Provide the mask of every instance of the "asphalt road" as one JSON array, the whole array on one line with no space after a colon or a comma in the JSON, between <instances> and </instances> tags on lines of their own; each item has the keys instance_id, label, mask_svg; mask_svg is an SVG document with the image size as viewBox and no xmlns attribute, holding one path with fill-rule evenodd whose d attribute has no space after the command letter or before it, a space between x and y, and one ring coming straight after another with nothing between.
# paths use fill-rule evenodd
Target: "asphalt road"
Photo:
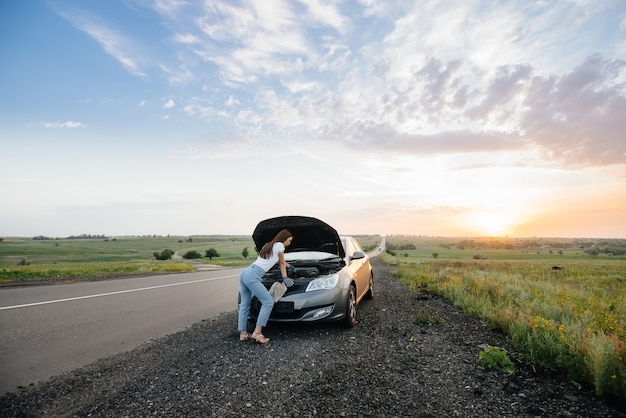
<instances>
[{"instance_id":1,"label":"asphalt road","mask_svg":"<svg viewBox=\"0 0 626 418\"><path fill-rule=\"evenodd\" d=\"M237 306L238 277L242 268L194 272L183 274L163 275L75 284L0 289L0 393L16 391L19 387L28 385L91 363L101 358L132 349L146 342L181 330L195 323L221 313L235 310ZM233 323L233 333L237 329Z\"/></svg>"}]
</instances>

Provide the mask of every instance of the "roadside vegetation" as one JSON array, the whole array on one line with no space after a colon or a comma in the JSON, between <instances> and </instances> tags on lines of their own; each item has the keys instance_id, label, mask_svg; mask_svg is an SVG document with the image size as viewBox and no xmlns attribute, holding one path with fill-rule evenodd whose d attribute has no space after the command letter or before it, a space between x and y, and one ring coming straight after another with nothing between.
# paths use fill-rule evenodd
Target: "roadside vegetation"
<instances>
[{"instance_id":1,"label":"roadside vegetation","mask_svg":"<svg viewBox=\"0 0 626 418\"><path fill-rule=\"evenodd\" d=\"M433 292L442 295L471 315L478 317L509 336L518 354L534 364L565 373L573 380L592 385L598 395L626 401L626 271L625 240L577 240L453 239L397 236L388 238L388 252L384 256L385 262L396 265L395 273L416 292Z\"/></svg>"}]
</instances>

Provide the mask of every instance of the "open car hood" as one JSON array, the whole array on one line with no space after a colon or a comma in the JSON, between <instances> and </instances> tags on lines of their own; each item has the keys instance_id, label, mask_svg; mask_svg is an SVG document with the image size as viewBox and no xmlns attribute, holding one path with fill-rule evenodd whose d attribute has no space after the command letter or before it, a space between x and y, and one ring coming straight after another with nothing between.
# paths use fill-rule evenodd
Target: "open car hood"
<instances>
[{"instance_id":1,"label":"open car hood","mask_svg":"<svg viewBox=\"0 0 626 418\"><path fill-rule=\"evenodd\" d=\"M280 230L287 229L293 234L293 240L291 245L286 248L285 252L312 251L321 251L337 255L343 259L345 256L345 251L343 247L339 236L336 230L324 222L316 218L301 216L281 216L262 221L258 224L253 233L253 239L258 253L264 244L271 241Z\"/></svg>"}]
</instances>

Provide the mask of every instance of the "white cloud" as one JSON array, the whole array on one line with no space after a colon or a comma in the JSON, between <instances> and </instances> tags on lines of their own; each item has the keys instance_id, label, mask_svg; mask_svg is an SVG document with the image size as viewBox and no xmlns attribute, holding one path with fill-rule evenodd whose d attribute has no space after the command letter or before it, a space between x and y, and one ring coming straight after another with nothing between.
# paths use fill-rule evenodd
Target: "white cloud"
<instances>
[{"instance_id":1,"label":"white cloud","mask_svg":"<svg viewBox=\"0 0 626 418\"><path fill-rule=\"evenodd\" d=\"M66 19L72 23L75 27L91 36L102 46L106 53L112 56L133 75L144 77L146 75L140 70L139 65L136 59L138 55L138 48L132 45L131 41L115 30L107 26L98 18L86 12L66 12L60 14Z\"/></svg>"},{"instance_id":2,"label":"white cloud","mask_svg":"<svg viewBox=\"0 0 626 418\"><path fill-rule=\"evenodd\" d=\"M163 106L165 108L170 109L176 106L175 102L171 99L170 99L166 101Z\"/></svg>"},{"instance_id":3,"label":"white cloud","mask_svg":"<svg viewBox=\"0 0 626 418\"><path fill-rule=\"evenodd\" d=\"M46 128L82 128L86 126L86 125L80 122L68 121L64 122L47 122L42 125Z\"/></svg>"},{"instance_id":4,"label":"white cloud","mask_svg":"<svg viewBox=\"0 0 626 418\"><path fill-rule=\"evenodd\" d=\"M174 37L174 41L182 44L189 45L199 44L200 43L200 39L194 35L189 33L177 33Z\"/></svg>"},{"instance_id":5,"label":"white cloud","mask_svg":"<svg viewBox=\"0 0 626 418\"><path fill-rule=\"evenodd\" d=\"M310 16L316 23L331 26L340 33L344 33L346 31L350 21L344 16L340 12L332 3L320 1L321 0L300 0L300 2L306 5Z\"/></svg>"},{"instance_id":6,"label":"white cloud","mask_svg":"<svg viewBox=\"0 0 626 418\"><path fill-rule=\"evenodd\" d=\"M239 100L232 96L229 96L226 102L225 103L226 106L230 107L234 106L238 106L240 104Z\"/></svg>"},{"instance_id":7,"label":"white cloud","mask_svg":"<svg viewBox=\"0 0 626 418\"><path fill-rule=\"evenodd\" d=\"M160 14L171 17L174 17L179 10L185 6L189 4L189 2L182 0L154 0L154 7Z\"/></svg>"},{"instance_id":8,"label":"white cloud","mask_svg":"<svg viewBox=\"0 0 626 418\"><path fill-rule=\"evenodd\" d=\"M177 85L185 85L192 81L196 78L190 69L184 64L180 64L176 70L173 70L162 64L159 65L161 70L167 74L170 84Z\"/></svg>"}]
</instances>

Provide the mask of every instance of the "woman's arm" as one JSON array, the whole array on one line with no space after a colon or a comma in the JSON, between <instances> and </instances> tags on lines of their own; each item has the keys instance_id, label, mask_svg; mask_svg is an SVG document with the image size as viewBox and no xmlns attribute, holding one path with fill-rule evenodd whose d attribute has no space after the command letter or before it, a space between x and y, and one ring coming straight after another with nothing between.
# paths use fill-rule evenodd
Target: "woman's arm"
<instances>
[{"instance_id":1,"label":"woman's arm","mask_svg":"<svg viewBox=\"0 0 626 418\"><path fill-rule=\"evenodd\" d=\"M287 274L287 269L291 266L285 261L284 256L284 251L281 251L278 255L280 271L281 271L281 277L286 278L284 277L288 277Z\"/></svg>"}]
</instances>

